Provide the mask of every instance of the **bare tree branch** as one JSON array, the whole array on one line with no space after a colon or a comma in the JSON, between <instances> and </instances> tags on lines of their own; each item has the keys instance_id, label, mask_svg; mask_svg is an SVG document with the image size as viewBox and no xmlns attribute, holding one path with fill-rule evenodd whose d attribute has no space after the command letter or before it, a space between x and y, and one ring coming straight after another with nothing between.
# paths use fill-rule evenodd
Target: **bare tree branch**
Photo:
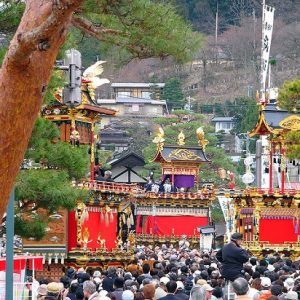
<instances>
[{"instance_id":1,"label":"bare tree branch","mask_svg":"<svg viewBox=\"0 0 300 300\"><path fill-rule=\"evenodd\" d=\"M37 50L41 51L45 51L51 47L51 42L49 38L61 25L61 19L66 15L67 15L76 8L80 6L83 0L53 0L50 8L52 12L44 22L35 28L25 33L19 33L17 37L18 43L13 45L8 51L8 55L10 55L10 62L16 65L23 64L23 65L27 63L28 59L32 52ZM61 33L62 35L66 28L64 28Z\"/></svg>"}]
</instances>

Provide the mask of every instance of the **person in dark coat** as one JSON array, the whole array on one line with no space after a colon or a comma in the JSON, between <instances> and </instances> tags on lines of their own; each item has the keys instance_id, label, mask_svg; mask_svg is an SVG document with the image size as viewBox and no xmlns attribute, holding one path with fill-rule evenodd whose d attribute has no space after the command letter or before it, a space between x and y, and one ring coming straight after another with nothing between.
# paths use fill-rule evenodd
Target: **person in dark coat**
<instances>
[{"instance_id":1,"label":"person in dark coat","mask_svg":"<svg viewBox=\"0 0 300 300\"><path fill-rule=\"evenodd\" d=\"M231 241L222 248L217 254L217 258L222 264L221 273L223 277L227 280L233 281L239 277L243 277L242 271L243 269L243 264L247 262L249 258L247 251L241 247L242 240L243 236L239 233L234 233L231 237Z\"/></svg>"},{"instance_id":2,"label":"person in dark coat","mask_svg":"<svg viewBox=\"0 0 300 300\"><path fill-rule=\"evenodd\" d=\"M177 289L177 285L176 281L171 280L166 284L167 294L167 295L163 297L159 298L159 300L179 300L179 299L175 294Z\"/></svg>"},{"instance_id":3,"label":"person in dark coat","mask_svg":"<svg viewBox=\"0 0 300 300\"><path fill-rule=\"evenodd\" d=\"M107 277L104 278L102 284L102 288L108 292L113 292L114 290L113 285L114 281L117 276L116 275L116 269L115 267L112 267L108 268L108 273Z\"/></svg>"}]
</instances>

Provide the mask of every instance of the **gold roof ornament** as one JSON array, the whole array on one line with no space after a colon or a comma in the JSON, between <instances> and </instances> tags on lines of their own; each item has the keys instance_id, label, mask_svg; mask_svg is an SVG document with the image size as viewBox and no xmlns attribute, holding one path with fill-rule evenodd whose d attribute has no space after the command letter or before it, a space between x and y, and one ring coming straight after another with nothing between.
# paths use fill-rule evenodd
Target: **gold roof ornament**
<instances>
[{"instance_id":1,"label":"gold roof ornament","mask_svg":"<svg viewBox=\"0 0 300 300\"><path fill-rule=\"evenodd\" d=\"M205 135L202 127L200 127L196 130L197 138L198 138L198 142L199 146L203 148L204 151L206 146L209 143L208 140L205 139Z\"/></svg>"},{"instance_id":2,"label":"gold roof ornament","mask_svg":"<svg viewBox=\"0 0 300 300\"><path fill-rule=\"evenodd\" d=\"M153 143L157 144L157 149L161 151L163 149L164 141L165 141L164 136L164 129L163 131L162 127L158 127L158 130L154 139L153 138Z\"/></svg>"},{"instance_id":3,"label":"gold roof ornament","mask_svg":"<svg viewBox=\"0 0 300 300\"><path fill-rule=\"evenodd\" d=\"M182 130L181 130L179 134L178 135L177 141L178 145L183 146L181 145L185 145L185 136Z\"/></svg>"}]
</instances>

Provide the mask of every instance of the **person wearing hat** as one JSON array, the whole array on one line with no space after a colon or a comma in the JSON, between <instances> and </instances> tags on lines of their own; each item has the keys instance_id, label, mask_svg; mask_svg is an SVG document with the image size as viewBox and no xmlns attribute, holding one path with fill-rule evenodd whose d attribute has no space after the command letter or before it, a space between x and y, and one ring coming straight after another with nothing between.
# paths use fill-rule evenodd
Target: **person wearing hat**
<instances>
[{"instance_id":1,"label":"person wearing hat","mask_svg":"<svg viewBox=\"0 0 300 300\"><path fill-rule=\"evenodd\" d=\"M288 300L297 300L299 299L298 296L297 292L293 291L289 291L285 296L285 299Z\"/></svg>"},{"instance_id":2,"label":"person wearing hat","mask_svg":"<svg viewBox=\"0 0 300 300\"><path fill-rule=\"evenodd\" d=\"M287 291L289 291L293 290L295 281L294 280L293 278L289 277L290 278L286 278L286 280L284 282L284 286L286 287Z\"/></svg>"},{"instance_id":3,"label":"person wearing hat","mask_svg":"<svg viewBox=\"0 0 300 300\"><path fill-rule=\"evenodd\" d=\"M177 289L177 285L176 281L170 280L166 285L167 293L164 297L158 298L161 300L178 300L178 299L175 294Z\"/></svg>"},{"instance_id":4,"label":"person wearing hat","mask_svg":"<svg viewBox=\"0 0 300 300\"><path fill-rule=\"evenodd\" d=\"M216 257L222 264L221 274L226 280L233 281L239 277L243 277L242 271L243 269L243 264L248 261L249 257L248 253L245 249L241 248L242 238L243 238L242 234L238 233L234 233L231 237L231 241L227 244L217 253Z\"/></svg>"},{"instance_id":5,"label":"person wearing hat","mask_svg":"<svg viewBox=\"0 0 300 300\"><path fill-rule=\"evenodd\" d=\"M37 294L37 300L43 300L47 294L47 286L46 284L42 284L38 287Z\"/></svg>"},{"instance_id":6,"label":"person wearing hat","mask_svg":"<svg viewBox=\"0 0 300 300\"><path fill-rule=\"evenodd\" d=\"M171 280L167 277L161 277L159 283L159 287L156 288L154 299L156 300L161 298L167 295L167 291L166 284Z\"/></svg>"},{"instance_id":7,"label":"person wearing hat","mask_svg":"<svg viewBox=\"0 0 300 300\"><path fill-rule=\"evenodd\" d=\"M175 294L178 299L184 300L188 300L189 298L189 297L185 292L185 290L184 285L182 281L177 281L176 283L177 285L177 289Z\"/></svg>"},{"instance_id":8,"label":"person wearing hat","mask_svg":"<svg viewBox=\"0 0 300 300\"><path fill-rule=\"evenodd\" d=\"M205 290L205 300L216 300L216 297L212 295L213 289L211 285L209 284L205 284L201 287Z\"/></svg>"},{"instance_id":9,"label":"person wearing hat","mask_svg":"<svg viewBox=\"0 0 300 300\"><path fill-rule=\"evenodd\" d=\"M47 300L58 300L60 295L60 293L63 289L63 284L55 282L52 282L47 285L47 294L44 299Z\"/></svg>"},{"instance_id":10,"label":"person wearing hat","mask_svg":"<svg viewBox=\"0 0 300 300\"><path fill-rule=\"evenodd\" d=\"M271 290L271 282L270 278L266 277L261 277L261 284L262 290L257 293L253 298L255 300L262 300L266 299L272 295L270 288Z\"/></svg>"}]
</instances>

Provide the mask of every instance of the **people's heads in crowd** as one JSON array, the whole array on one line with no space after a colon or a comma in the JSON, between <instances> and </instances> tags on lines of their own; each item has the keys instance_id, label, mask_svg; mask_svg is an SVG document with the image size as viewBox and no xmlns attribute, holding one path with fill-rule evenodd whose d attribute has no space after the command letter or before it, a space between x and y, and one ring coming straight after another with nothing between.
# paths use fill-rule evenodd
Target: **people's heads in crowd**
<instances>
[{"instance_id":1,"label":"people's heads in crowd","mask_svg":"<svg viewBox=\"0 0 300 300\"><path fill-rule=\"evenodd\" d=\"M147 299L153 299L155 294L155 286L152 284L148 284L144 286L143 290L144 298Z\"/></svg>"},{"instance_id":2,"label":"people's heads in crowd","mask_svg":"<svg viewBox=\"0 0 300 300\"><path fill-rule=\"evenodd\" d=\"M234 292L238 295L246 295L249 289L249 285L246 279L245 279L241 277L236 279L235 279L232 284L232 285Z\"/></svg>"},{"instance_id":3,"label":"people's heads in crowd","mask_svg":"<svg viewBox=\"0 0 300 300\"><path fill-rule=\"evenodd\" d=\"M116 277L114 280L113 285L115 289L123 288L124 284L124 279L121 277Z\"/></svg>"},{"instance_id":4,"label":"people's heads in crowd","mask_svg":"<svg viewBox=\"0 0 300 300\"><path fill-rule=\"evenodd\" d=\"M88 280L89 281L84 281L83 284L83 291L84 297L88 298L87 299L93 294L96 292L96 286L92 281Z\"/></svg>"},{"instance_id":5,"label":"people's heads in crowd","mask_svg":"<svg viewBox=\"0 0 300 300\"><path fill-rule=\"evenodd\" d=\"M270 278L266 277L261 277L261 285L263 290L267 290L270 289L271 285L271 281Z\"/></svg>"},{"instance_id":6,"label":"people's heads in crowd","mask_svg":"<svg viewBox=\"0 0 300 300\"><path fill-rule=\"evenodd\" d=\"M129 290L125 290L122 294L122 300L134 300L134 294L133 292Z\"/></svg>"},{"instance_id":7,"label":"people's heads in crowd","mask_svg":"<svg viewBox=\"0 0 300 300\"><path fill-rule=\"evenodd\" d=\"M173 294L175 293L177 289L177 285L176 281L170 280L166 285L167 292Z\"/></svg>"}]
</instances>

